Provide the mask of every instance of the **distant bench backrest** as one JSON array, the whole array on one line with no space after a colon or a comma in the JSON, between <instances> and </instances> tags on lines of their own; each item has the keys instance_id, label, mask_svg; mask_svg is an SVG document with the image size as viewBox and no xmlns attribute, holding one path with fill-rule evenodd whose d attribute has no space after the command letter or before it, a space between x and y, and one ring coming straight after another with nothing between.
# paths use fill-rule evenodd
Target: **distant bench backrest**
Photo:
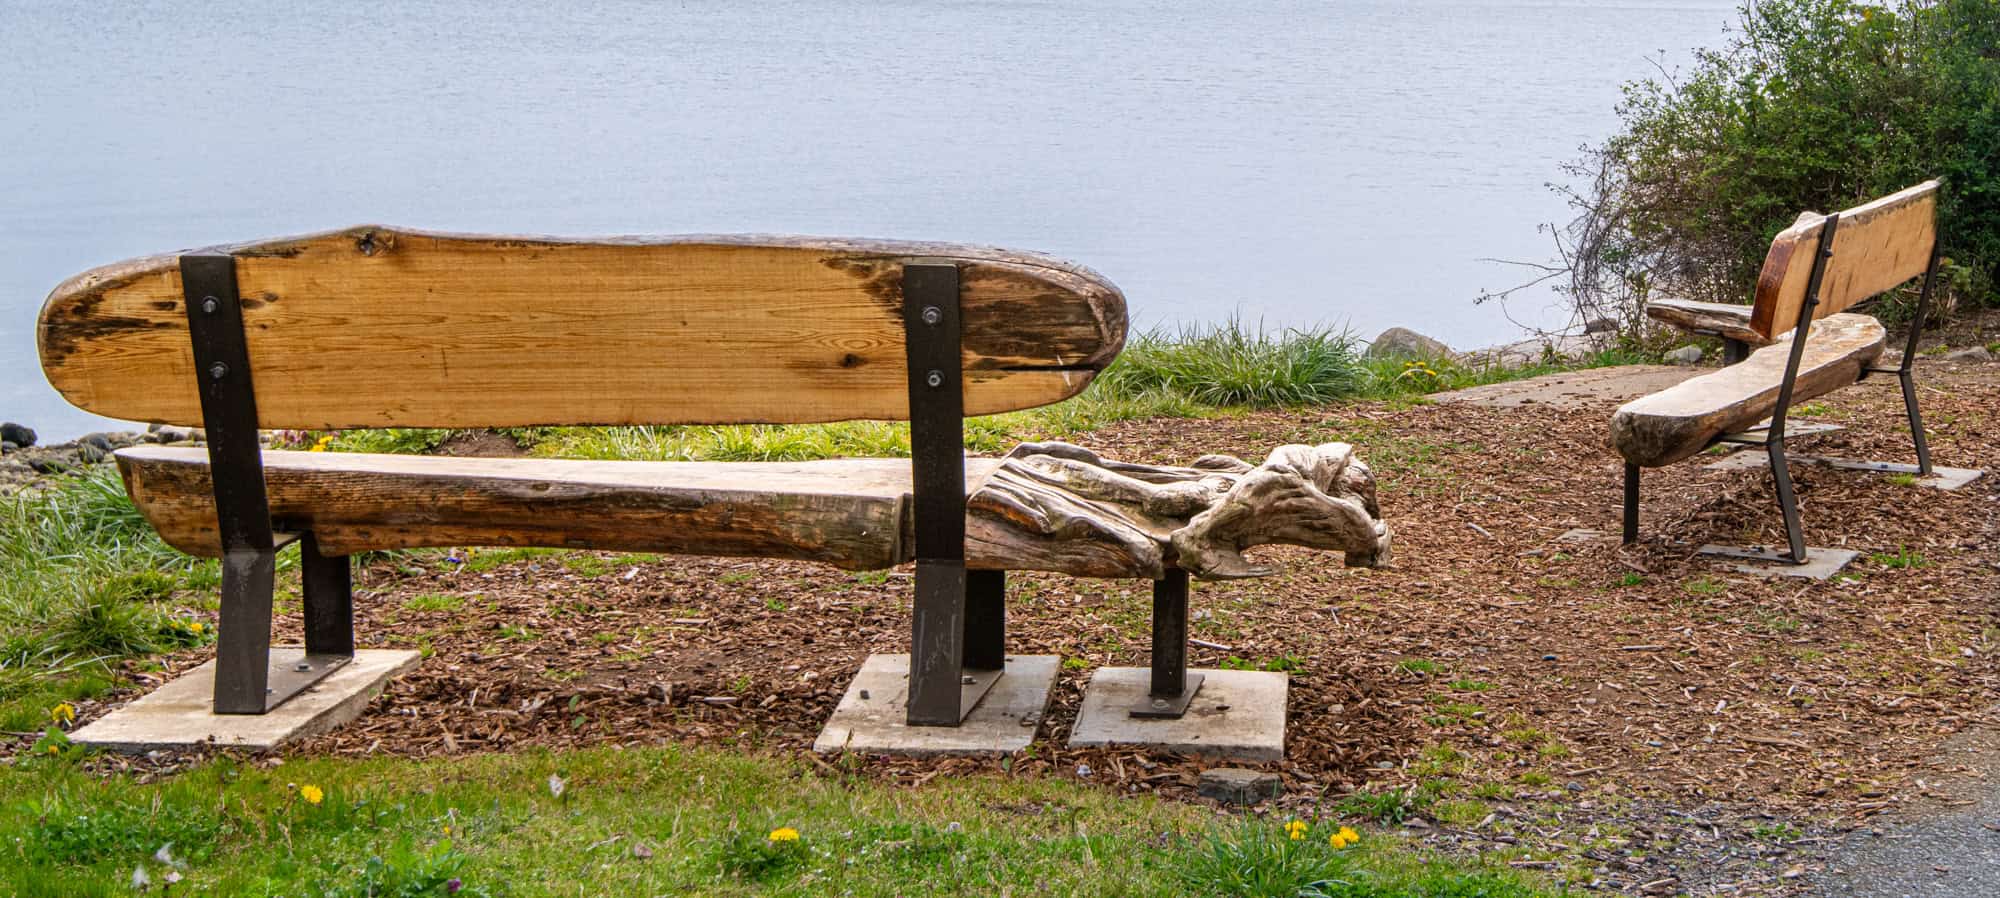
<instances>
[{"instance_id":1,"label":"distant bench backrest","mask_svg":"<svg viewBox=\"0 0 2000 898\"><path fill-rule=\"evenodd\" d=\"M234 256L260 427L297 429L808 422L909 417L901 278L904 263L951 262L959 270L965 414L987 414L1053 403L1077 394L1121 350L1127 326L1123 296L1111 283L1086 268L1044 256L962 245L772 237L686 237L585 240L438 234L371 227L213 249ZM74 405L108 417L191 426L202 422L177 254L112 264L74 277L53 290L42 311L37 338L47 379Z\"/></svg>"},{"instance_id":2,"label":"distant bench backrest","mask_svg":"<svg viewBox=\"0 0 2000 898\"><path fill-rule=\"evenodd\" d=\"M1939 182L1932 180L1840 213L1829 260L1824 273L1819 303L1813 312L1815 320L1835 314L1927 272L1937 240L1936 210ZM1774 338L1795 327L1805 298L1815 253L1826 216L1806 215L1776 236L1760 273L1750 327L1767 338Z\"/></svg>"}]
</instances>

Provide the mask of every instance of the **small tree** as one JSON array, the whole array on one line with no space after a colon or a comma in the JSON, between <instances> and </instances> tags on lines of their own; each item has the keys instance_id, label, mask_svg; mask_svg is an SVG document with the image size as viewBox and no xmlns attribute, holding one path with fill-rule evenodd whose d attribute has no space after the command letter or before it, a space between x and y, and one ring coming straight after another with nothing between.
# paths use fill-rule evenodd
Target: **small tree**
<instances>
[{"instance_id":1,"label":"small tree","mask_svg":"<svg viewBox=\"0 0 2000 898\"><path fill-rule=\"evenodd\" d=\"M1739 12L1739 32L1723 49L1700 52L1691 74L1638 81L1625 85L1621 132L1566 169L1577 184L1560 188L1580 215L1556 234L1567 294L1581 322L1611 316L1636 332L1644 302L1653 295L1740 303L1749 297L1770 239L1805 210L1836 211L1934 177L1945 178L1942 224L1954 293L1996 303L1995 272L2000 266L2000 0L1904 0L1890 7L1845 0L1750 0Z\"/></svg>"}]
</instances>

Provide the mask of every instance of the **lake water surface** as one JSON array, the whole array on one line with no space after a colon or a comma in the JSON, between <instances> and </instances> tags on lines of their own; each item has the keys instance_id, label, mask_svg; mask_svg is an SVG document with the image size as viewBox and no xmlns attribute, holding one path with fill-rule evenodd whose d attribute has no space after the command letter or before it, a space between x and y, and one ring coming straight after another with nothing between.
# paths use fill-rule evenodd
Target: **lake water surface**
<instances>
[{"instance_id":1,"label":"lake water surface","mask_svg":"<svg viewBox=\"0 0 2000 898\"><path fill-rule=\"evenodd\" d=\"M450 230L565 234L779 232L967 241L1041 250L1091 264L1123 287L1139 326L1240 317L1269 325L1346 324L1364 336L1401 324L1467 347L1516 337L1498 309L1470 303L1482 289L1509 286L1520 273L1482 258L1546 258L1550 246L1535 226L1566 217L1545 186L1579 147L1611 133L1619 84L1723 41L1735 0L1445 0L1189 3L1184 0L684 0L680 2L413 0L392 4L173 2L74 5L0 0L0 414L57 439L108 425L66 405L42 379L33 346L33 318L48 290L71 273L129 256L371 222ZM1539 320L1549 300L1539 295L1514 302L1515 317Z\"/></svg>"}]
</instances>

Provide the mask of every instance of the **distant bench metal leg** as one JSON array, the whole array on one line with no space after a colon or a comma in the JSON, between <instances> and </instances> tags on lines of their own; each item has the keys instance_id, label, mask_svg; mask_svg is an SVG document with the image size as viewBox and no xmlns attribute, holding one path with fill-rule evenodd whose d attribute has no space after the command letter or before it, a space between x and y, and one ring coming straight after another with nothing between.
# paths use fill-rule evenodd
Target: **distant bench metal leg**
<instances>
[{"instance_id":1,"label":"distant bench metal leg","mask_svg":"<svg viewBox=\"0 0 2000 898\"><path fill-rule=\"evenodd\" d=\"M1151 680L1149 694L1130 710L1130 716L1142 718L1181 718L1204 681L1202 674L1190 674L1187 669L1189 574L1184 570L1168 569L1164 578L1153 583L1153 632L1151 654Z\"/></svg>"},{"instance_id":2,"label":"distant bench metal leg","mask_svg":"<svg viewBox=\"0 0 2000 898\"><path fill-rule=\"evenodd\" d=\"M1638 541L1639 508L1641 469L1637 464L1625 464L1622 543L1629 545Z\"/></svg>"}]
</instances>

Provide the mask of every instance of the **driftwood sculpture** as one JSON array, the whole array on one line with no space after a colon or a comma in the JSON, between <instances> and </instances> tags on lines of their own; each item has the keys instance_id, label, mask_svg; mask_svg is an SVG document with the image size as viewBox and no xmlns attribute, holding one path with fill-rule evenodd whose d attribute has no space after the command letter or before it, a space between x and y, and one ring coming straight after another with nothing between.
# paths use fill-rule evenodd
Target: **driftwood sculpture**
<instances>
[{"instance_id":1,"label":"driftwood sculpture","mask_svg":"<svg viewBox=\"0 0 2000 898\"><path fill-rule=\"evenodd\" d=\"M1277 569L1244 558L1244 550L1264 544L1287 544L1342 551L1349 566L1387 566L1392 532L1380 518L1373 475L1347 443L1281 446L1257 467L1230 456L1206 455L1185 468L1110 462L1075 444L1051 442L1022 444L968 498L968 559L972 566L1048 570L1088 576L1161 578L1170 566L1208 580L1266 577Z\"/></svg>"}]
</instances>

